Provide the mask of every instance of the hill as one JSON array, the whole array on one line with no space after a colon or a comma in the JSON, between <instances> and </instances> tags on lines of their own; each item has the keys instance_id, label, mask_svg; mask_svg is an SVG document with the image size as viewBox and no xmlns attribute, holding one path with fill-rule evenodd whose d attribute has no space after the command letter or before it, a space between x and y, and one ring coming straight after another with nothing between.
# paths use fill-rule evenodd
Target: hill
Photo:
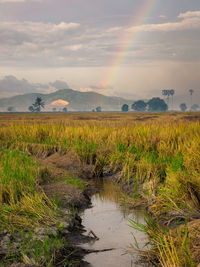
<instances>
[{"instance_id":1,"label":"hill","mask_svg":"<svg viewBox=\"0 0 200 267\"><path fill-rule=\"evenodd\" d=\"M16 111L27 111L29 106L33 104L37 96L42 97L45 103L45 111L52 111L52 102L63 100L70 103L67 105L68 111L90 111L98 106L101 106L103 111L115 111L120 110L122 105L126 103L130 106L134 101L124 99L119 97L113 97L107 96L93 92L82 92L70 89L62 89L64 90L59 90L55 92L47 94L35 93L21 95L13 96L14 97L0 99L0 111L7 111L7 108L11 106L15 108ZM58 110L61 109L61 107L58 107Z\"/></svg>"}]
</instances>

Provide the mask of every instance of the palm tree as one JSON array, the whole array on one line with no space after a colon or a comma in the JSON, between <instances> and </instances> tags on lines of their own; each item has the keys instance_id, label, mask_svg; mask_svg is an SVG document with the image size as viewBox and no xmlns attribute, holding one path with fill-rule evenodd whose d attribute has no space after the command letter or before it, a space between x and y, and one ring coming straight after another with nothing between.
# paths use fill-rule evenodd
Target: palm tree
<instances>
[{"instance_id":1,"label":"palm tree","mask_svg":"<svg viewBox=\"0 0 200 267\"><path fill-rule=\"evenodd\" d=\"M175 93L175 90L174 89L170 89L172 90L168 90L170 91L170 95L172 96L172 111L173 109L173 97Z\"/></svg>"},{"instance_id":2,"label":"palm tree","mask_svg":"<svg viewBox=\"0 0 200 267\"><path fill-rule=\"evenodd\" d=\"M39 112L41 111L41 108L44 108L45 104L41 97L37 97L34 103L33 102L34 111Z\"/></svg>"},{"instance_id":3,"label":"palm tree","mask_svg":"<svg viewBox=\"0 0 200 267\"><path fill-rule=\"evenodd\" d=\"M169 100L170 94L170 90L167 90L167 104L169 107Z\"/></svg>"},{"instance_id":4,"label":"palm tree","mask_svg":"<svg viewBox=\"0 0 200 267\"><path fill-rule=\"evenodd\" d=\"M167 90L162 90L162 95L166 96L167 94Z\"/></svg>"},{"instance_id":5,"label":"palm tree","mask_svg":"<svg viewBox=\"0 0 200 267\"><path fill-rule=\"evenodd\" d=\"M191 98L191 107L192 105L192 96L194 92L193 88L192 90L191 88L189 91Z\"/></svg>"},{"instance_id":6,"label":"palm tree","mask_svg":"<svg viewBox=\"0 0 200 267\"><path fill-rule=\"evenodd\" d=\"M172 96L172 110L173 108L173 95L175 94L175 90L173 89L169 90L162 90L162 95L166 96L167 98L166 99L168 107L169 105L169 97Z\"/></svg>"},{"instance_id":7,"label":"palm tree","mask_svg":"<svg viewBox=\"0 0 200 267\"><path fill-rule=\"evenodd\" d=\"M167 96L167 91L169 90L162 90L162 95Z\"/></svg>"},{"instance_id":8,"label":"palm tree","mask_svg":"<svg viewBox=\"0 0 200 267\"><path fill-rule=\"evenodd\" d=\"M165 97L166 95L167 104L169 107L169 102L170 90L162 90L162 93Z\"/></svg>"}]
</instances>

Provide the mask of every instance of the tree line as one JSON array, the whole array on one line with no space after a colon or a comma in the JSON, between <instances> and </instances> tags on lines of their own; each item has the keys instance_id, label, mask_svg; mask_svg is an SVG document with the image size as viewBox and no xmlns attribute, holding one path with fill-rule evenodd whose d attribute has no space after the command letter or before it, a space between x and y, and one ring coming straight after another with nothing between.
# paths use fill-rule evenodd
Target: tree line
<instances>
[{"instance_id":1,"label":"tree line","mask_svg":"<svg viewBox=\"0 0 200 267\"><path fill-rule=\"evenodd\" d=\"M140 100L136 101L131 105L131 109L134 111L142 112L147 111L153 112L166 111L169 109L170 103L170 96L171 98L171 105L172 111L174 108L174 100L173 98L175 94L175 90L173 89L169 89L171 90L162 90L162 95L166 97L166 103L164 100L157 97L155 99L155 97L150 100L146 102L144 100ZM190 111L196 111L199 109L199 105L195 104L193 104L193 98L192 98L194 91L195 90L191 89L189 90L190 100ZM181 103L179 106L180 110L183 112L185 112L188 108L186 104L187 103ZM127 104L123 104L121 108L122 111L125 112L129 111L129 107Z\"/></svg>"},{"instance_id":2,"label":"tree line","mask_svg":"<svg viewBox=\"0 0 200 267\"><path fill-rule=\"evenodd\" d=\"M169 90L162 90L162 95L167 97L166 98L166 102L162 99L158 97L155 97L147 101L141 100L135 101L131 106L130 108L128 104L123 104L121 108L121 111L126 112L128 112L130 109L134 111L141 112L149 111L150 112L164 112L168 110L169 108L170 102L170 98L171 96L172 111L173 109L173 97L175 93L175 89L171 89ZM45 108L45 103L41 97L37 97L34 103L27 109L31 112L41 112L41 110ZM190 102L191 106L190 107L190 111L196 111L199 109L199 105L191 103L193 102L193 96L194 90L190 88L189 92L190 98ZM188 108L186 104L187 103L181 103L179 107L182 112L185 112ZM91 110L94 112L101 112L102 110L101 106L99 106L94 109ZM8 107L7 111L11 112L15 112L15 108L13 107ZM67 112L67 107L62 108L62 112ZM51 110L53 110L53 112L57 112L55 107Z\"/></svg>"},{"instance_id":3,"label":"tree line","mask_svg":"<svg viewBox=\"0 0 200 267\"><path fill-rule=\"evenodd\" d=\"M168 106L163 99L161 99L158 97L154 98L153 98L146 102L143 100L139 100L135 102L131 105L131 109L134 111L141 112L147 111L152 112L160 112L160 111L164 112L168 110ZM129 111L129 106L127 104L123 104L121 109L124 113L125 112Z\"/></svg>"},{"instance_id":4,"label":"tree line","mask_svg":"<svg viewBox=\"0 0 200 267\"><path fill-rule=\"evenodd\" d=\"M170 97L171 95L172 105L172 111L174 107L173 106L173 97L175 93L175 90L173 89L169 90L162 90L162 95L165 96L166 96L166 100L168 107L170 103ZM199 105L195 104L193 104L193 95L195 91L193 89L189 89L188 92L189 92L190 100L190 111L197 111L199 109ZM188 108L186 104L187 103L181 103L179 106L179 107L182 112L185 112Z\"/></svg>"}]
</instances>

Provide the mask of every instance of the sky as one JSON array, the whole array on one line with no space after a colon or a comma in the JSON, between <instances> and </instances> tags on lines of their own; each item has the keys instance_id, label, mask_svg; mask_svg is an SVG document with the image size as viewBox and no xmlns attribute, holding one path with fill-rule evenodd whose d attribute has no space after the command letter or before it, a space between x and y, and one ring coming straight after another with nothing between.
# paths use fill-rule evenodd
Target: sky
<instances>
[{"instance_id":1,"label":"sky","mask_svg":"<svg viewBox=\"0 0 200 267\"><path fill-rule=\"evenodd\" d=\"M156 96L161 96L162 89L174 89L178 101L189 101L188 89L193 89L196 102L200 103L200 0L194 0L65 0L0 0L0 98L16 94L35 92L50 92L64 87L82 91L93 91L107 95L124 97L130 99L146 99Z\"/></svg>"}]
</instances>

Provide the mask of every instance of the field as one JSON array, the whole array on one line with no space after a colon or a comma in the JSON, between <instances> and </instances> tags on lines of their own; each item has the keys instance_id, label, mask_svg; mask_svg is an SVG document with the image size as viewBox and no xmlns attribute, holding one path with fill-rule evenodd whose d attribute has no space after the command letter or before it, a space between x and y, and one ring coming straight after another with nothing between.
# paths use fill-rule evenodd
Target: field
<instances>
[{"instance_id":1,"label":"field","mask_svg":"<svg viewBox=\"0 0 200 267\"><path fill-rule=\"evenodd\" d=\"M70 223L76 216L74 205L76 198L83 203L82 194L92 180L103 179L105 171L112 174L114 183L121 185L123 191L122 198L123 204L132 207L143 206L147 212L146 225L140 225L133 221L130 222L134 228L147 233L151 247L148 251L141 252L146 259L152 262L157 266L197 266L200 262L200 113L129 113L125 114L119 113L76 113L72 114L0 114L0 235L1 239L0 260L8 265L14 262L23 262L27 264L37 264L41 266L53 266L56 260L56 254L67 246L62 234L63 228L63 207L62 190L66 189L64 193L70 195L68 203L68 214L66 219ZM51 229L52 233L44 234L42 238L34 238L35 230L40 231ZM71 266L72 262L67 258L65 264L58 266ZM17 244L17 249L12 247L12 243ZM12 236L13 242L8 239L8 235ZM60 200L54 191L59 192ZM5 245L6 237L9 244Z\"/></svg>"}]
</instances>

